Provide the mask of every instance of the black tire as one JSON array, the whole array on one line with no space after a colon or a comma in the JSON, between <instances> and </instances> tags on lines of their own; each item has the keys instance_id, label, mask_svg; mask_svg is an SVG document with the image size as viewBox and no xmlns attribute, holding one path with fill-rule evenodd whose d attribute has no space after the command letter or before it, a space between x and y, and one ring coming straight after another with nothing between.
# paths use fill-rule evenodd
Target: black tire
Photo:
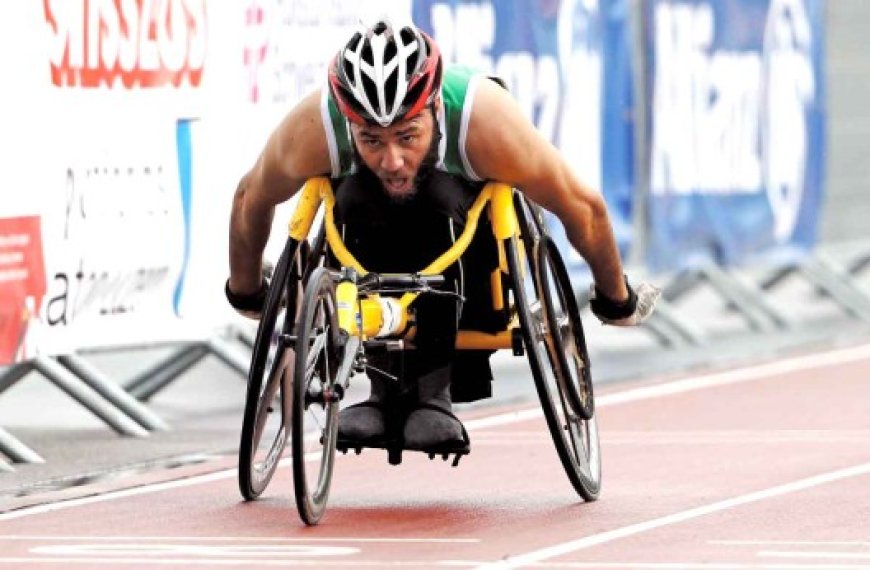
<instances>
[{"instance_id":1,"label":"black tire","mask_svg":"<svg viewBox=\"0 0 870 570\"><path fill-rule=\"evenodd\" d=\"M292 369L293 352L286 342L287 335L292 331L298 299L298 271L292 273L293 262L299 265L298 242L289 239L273 273L263 313L260 320L254 345L249 375L239 451L238 482L242 496L247 500L254 500L267 488L285 448L289 432L289 401L286 390L289 385L289 373Z\"/></svg>"},{"instance_id":2,"label":"black tire","mask_svg":"<svg viewBox=\"0 0 870 570\"><path fill-rule=\"evenodd\" d=\"M583 419L571 403L566 386L570 380L565 373L566 368L553 353L552 347L560 343L546 323L547 296L551 294L549 287L540 288L541 274L549 276L547 271L539 271L543 266L551 267L553 255L542 252L540 242L536 244L525 261L520 258L518 238L514 237L504 241L514 296L514 305L518 315L526 351L545 419L562 465L573 487L584 500L591 501L597 499L601 485L601 461L596 418ZM522 263L528 263L531 274L538 276L534 279L523 279ZM559 287L565 285L555 278L553 282ZM582 352L585 356L585 341Z\"/></svg>"},{"instance_id":3,"label":"black tire","mask_svg":"<svg viewBox=\"0 0 870 570\"><path fill-rule=\"evenodd\" d=\"M327 503L334 465L338 426L339 395L335 384L342 351L336 313L335 286L330 272L324 268L318 268L312 274L306 286L296 330L296 359L293 378L292 426L291 449L293 461L294 488L297 507L301 518L308 525L317 524L323 515Z\"/></svg>"}]
</instances>

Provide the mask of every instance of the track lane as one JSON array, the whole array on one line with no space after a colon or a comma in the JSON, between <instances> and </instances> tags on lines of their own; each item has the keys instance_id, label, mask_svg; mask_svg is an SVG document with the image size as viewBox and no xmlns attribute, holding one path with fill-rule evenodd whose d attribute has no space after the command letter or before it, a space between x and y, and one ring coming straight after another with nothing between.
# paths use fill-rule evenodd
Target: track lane
<instances>
[{"instance_id":1,"label":"track lane","mask_svg":"<svg viewBox=\"0 0 870 570\"><path fill-rule=\"evenodd\" d=\"M469 421L473 451L457 468L410 453L399 468L388 466L385 453L368 451L339 459L327 516L318 528L303 528L295 512L290 471L282 466L262 501L241 503L232 473L211 476L209 481L103 501L15 518L0 516L0 564L54 567L108 564L143 568L163 565L260 565L376 566L387 565L475 567L497 562L496 567L520 567L520 563L605 568L604 564L698 564L714 555L721 564L760 564L760 558L714 542L762 537L785 542L816 537L822 542L862 540L855 528L866 529L870 514L849 496L868 485L870 419L866 415L870 350L860 347L736 371L638 388L611 388L598 399L604 463L604 488L600 502L579 503L559 464L542 420L534 411ZM805 505L823 506L826 500L840 504L842 513L817 535L807 523ZM806 487L787 487L814 477L821 479ZM858 567L869 563L858 558L847 562ZM777 563L775 555L767 554L766 563Z\"/></svg>"}]
</instances>

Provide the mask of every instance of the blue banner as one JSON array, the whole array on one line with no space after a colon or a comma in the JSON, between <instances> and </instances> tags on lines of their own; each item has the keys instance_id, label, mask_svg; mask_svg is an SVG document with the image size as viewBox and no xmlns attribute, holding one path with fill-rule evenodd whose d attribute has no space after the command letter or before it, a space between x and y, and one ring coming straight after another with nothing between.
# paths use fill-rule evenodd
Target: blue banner
<instances>
[{"instance_id":1,"label":"blue banner","mask_svg":"<svg viewBox=\"0 0 870 570\"><path fill-rule=\"evenodd\" d=\"M711 262L730 267L757 261L780 263L796 261L807 255L815 243L823 186L825 147L824 0L651 0L645 3L645 52L648 57L648 79L650 174L647 259L652 271L685 269Z\"/></svg>"},{"instance_id":2,"label":"blue banner","mask_svg":"<svg viewBox=\"0 0 870 570\"><path fill-rule=\"evenodd\" d=\"M447 62L461 63L501 77L527 115L544 135L560 149L581 180L603 193L608 204L621 251L626 255L633 241L632 231L634 172L634 107L629 20L629 0L414 0L412 6L413 21L437 41ZM561 225L552 216L552 227L572 273L588 279L588 271L583 261L568 243Z\"/></svg>"}]
</instances>

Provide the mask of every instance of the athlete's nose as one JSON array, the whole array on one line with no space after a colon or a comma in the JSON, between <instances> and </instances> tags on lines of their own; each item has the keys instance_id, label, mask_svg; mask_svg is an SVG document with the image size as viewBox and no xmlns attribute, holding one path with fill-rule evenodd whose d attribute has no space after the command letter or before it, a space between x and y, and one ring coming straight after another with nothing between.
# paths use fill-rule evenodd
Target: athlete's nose
<instances>
[{"instance_id":1,"label":"athlete's nose","mask_svg":"<svg viewBox=\"0 0 870 570\"><path fill-rule=\"evenodd\" d=\"M396 172L401 169L404 164L404 161L401 148L397 145L387 144L384 149L381 159L381 168L388 172Z\"/></svg>"}]
</instances>

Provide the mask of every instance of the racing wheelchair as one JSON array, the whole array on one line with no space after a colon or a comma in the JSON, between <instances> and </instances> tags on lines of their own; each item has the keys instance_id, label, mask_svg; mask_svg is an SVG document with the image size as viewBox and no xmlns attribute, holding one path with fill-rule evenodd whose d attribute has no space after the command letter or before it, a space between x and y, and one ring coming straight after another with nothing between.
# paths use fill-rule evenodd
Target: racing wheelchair
<instances>
[{"instance_id":1,"label":"racing wheelchair","mask_svg":"<svg viewBox=\"0 0 870 570\"><path fill-rule=\"evenodd\" d=\"M362 447L338 440L339 411L354 375L367 372L369 353L381 350L404 350L413 344L414 330L413 300L423 294L452 294L441 290L444 270L459 259L471 241L481 216L488 212L499 252L499 267L491 280L493 303L504 303L511 318L506 329L496 333L459 329L456 349L511 350L514 355L527 357L543 413L561 463L574 489L587 502L597 499L601 483L601 461L589 360L578 305L562 258L547 230L541 209L509 185L486 183L468 212L465 228L449 249L418 273L389 274L368 272L345 247L332 216L335 199L328 178L313 178L305 184L290 223L288 239L274 270L253 348L240 442L238 477L242 497L253 501L266 489L289 441L296 504L301 519L310 526L318 523L326 509L337 450L360 452ZM401 442L388 441L381 445L393 465L401 462ZM323 224L309 244L309 234L321 208ZM340 270L326 266L327 250L339 262ZM468 449L453 451L455 466Z\"/></svg>"}]
</instances>

